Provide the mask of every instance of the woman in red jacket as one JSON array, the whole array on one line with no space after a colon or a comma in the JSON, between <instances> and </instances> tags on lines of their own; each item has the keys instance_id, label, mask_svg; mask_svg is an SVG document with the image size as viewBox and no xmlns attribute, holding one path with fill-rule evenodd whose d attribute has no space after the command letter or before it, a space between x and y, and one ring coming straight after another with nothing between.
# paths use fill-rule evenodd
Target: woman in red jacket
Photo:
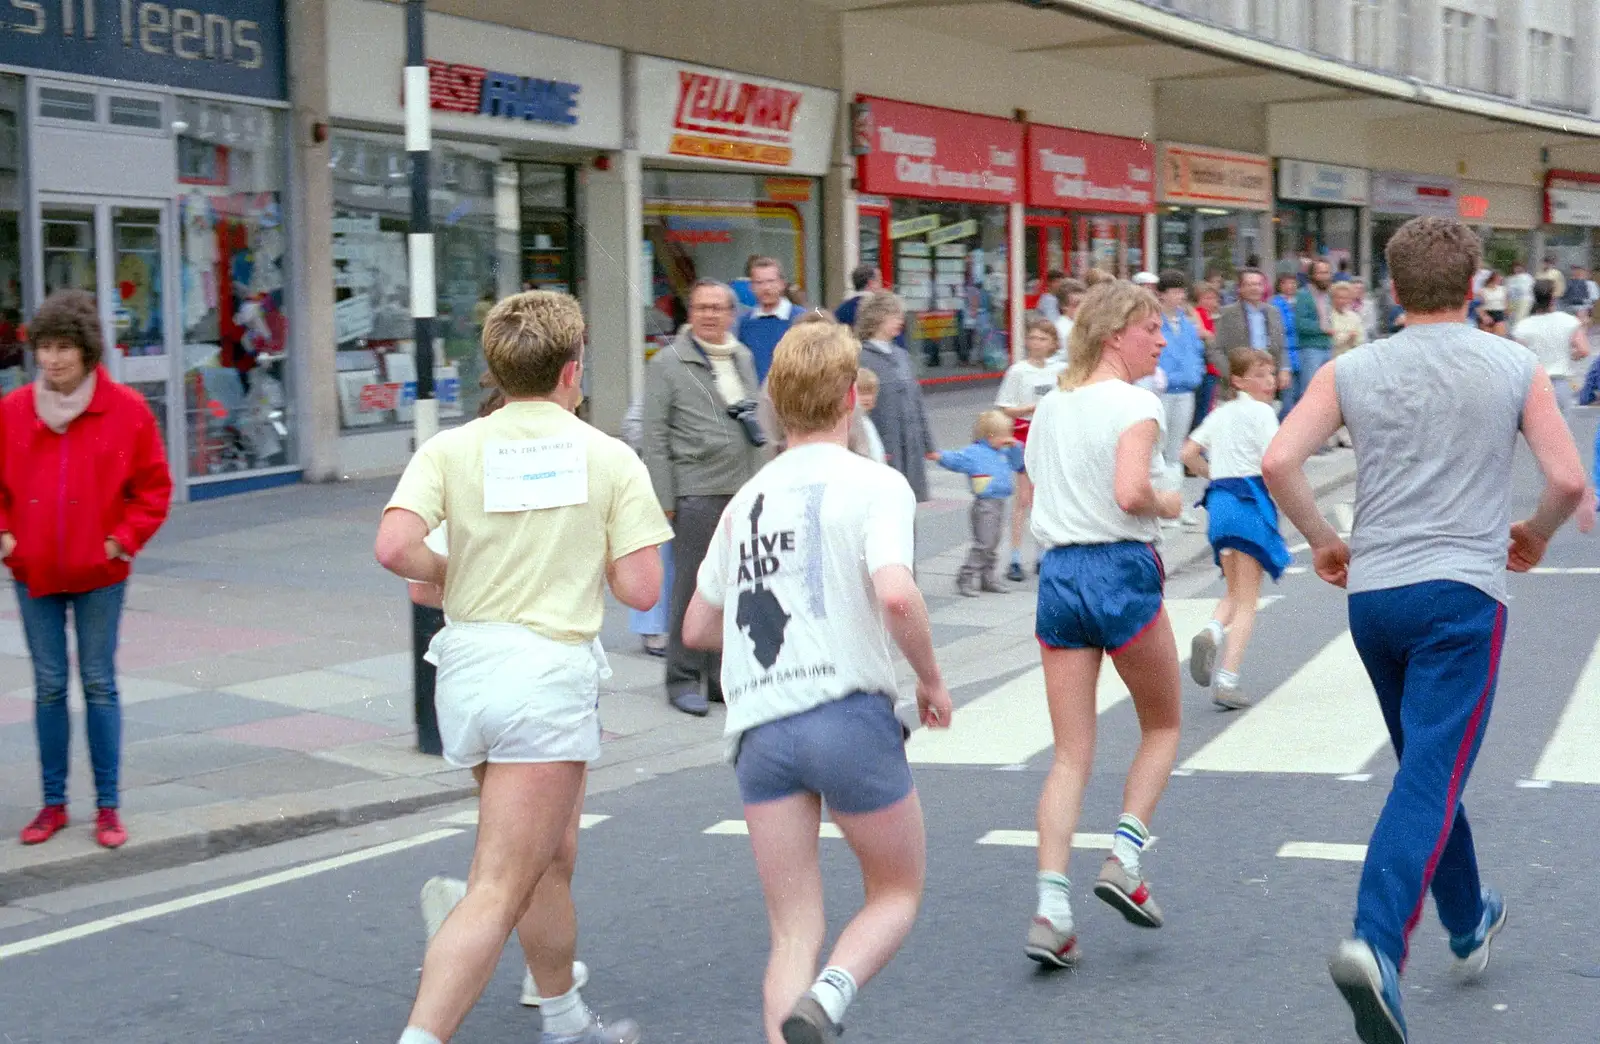
<instances>
[{"instance_id":1,"label":"woman in red jacket","mask_svg":"<svg viewBox=\"0 0 1600 1044\"><path fill-rule=\"evenodd\" d=\"M115 673L119 623L132 559L166 519L172 485L158 428L148 405L136 391L115 382L101 364L103 343L95 297L81 290L66 290L50 295L29 325L29 342L37 364L37 380L0 400L0 556L12 572L35 677L35 716L43 785L43 809L21 833L23 844L41 844L67 825L66 794L69 754L67 615L70 608L76 631L80 677L86 700L86 729L97 794L96 840L114 849L127 839L118 814L121 717Z\"/></svg>"}]
</instances>

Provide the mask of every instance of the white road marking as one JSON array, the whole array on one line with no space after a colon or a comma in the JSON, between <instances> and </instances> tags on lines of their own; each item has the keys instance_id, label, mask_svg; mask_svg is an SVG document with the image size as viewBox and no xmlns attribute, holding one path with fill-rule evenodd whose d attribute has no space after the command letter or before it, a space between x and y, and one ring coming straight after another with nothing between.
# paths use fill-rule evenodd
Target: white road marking
<instances>
[{"instance_id":1,"label":"white road marking","mask_svg":"<svg viewBox=\"0 0 1600 1044\"><path fill-rule=\"evenodd\" d=\"M1351 773L1337 777L1339 781L1352 782L1369 782L1373 777L1373 773Z\"/></svg>"},{"instance_id":2,"label":"white road marking","mask_svg":"<svg viewBox=\"0 0 1600 1044\"><path fill-rule=\"evenodd\" d=\"M1348 631L1330 643L1276 690L1182 764L1197 771L1341 775L1359 773L1389 738L1371 686Z\"/></svg>"},{"instance_id":3,"label":"white road marking","mask_svg":"<svg viewBox=\"0 0 1600 1044\"><path fill-rule=\"evenodd\" d=\"M438 822L442 824L461 826L474 826L478 825L479 811L475 808L455 813L439 819ZM610 819L610 815L591 814L585 813L580 815L579 829L590 829Z\"/></svg>"},{"instance_id":4,"label":"white road marking","mask_svg":"<svg viewBox=\"0 0 1600 1044\"><path fill-rule=\"evenodd\" d=\"M1528 572L1535 575L1600 575L1600 567L1536 567Z\"/></svg>"},{"instance_id":5,"label":"white road marking","mask_svg":"<svg viewBox=\"0 0 1600 1044\"><path fill-rule=\"evenodd\" d=\"M1600 727L1600 642L1597 642L1571 694L1557 726L1532 775L1535 781L1600 784Z\"/></svg>"},{"instance_id":6,"label":"white road marking","mask_svg":"<svg viewBox=\"0 0 1600 1044\"><path fill-rule=\"evenodd\" d=\"M1528 789L1553 789L1553 784L1551 780L1532 779L1524 779L1519 781L1515 784L1517 788Z\"/></svg>"},{"instance_id":7,"label":"white road marking","mask_svg":"<svg viewBox=\"0 0 1600 1044\"><path fill-rule=\"evenodd\" d=\"M1364 862L1368 846L1359 844L1325 843L1321 842L1290 842L1283 845L1277 853L1277 857L1304 859L1356 862Z\"/></svg>"},{"instance_id":8,"label":"white road marking","mask_svg":"<svg viewBox=\"0 0 1600 1044\"><path fill-rule=\"evenodd\" d=\"M1022 765L1054 743L1045 694L1042 668L1036 668L957 708L950 730L918 730L907 744L907 759L914 764L977 765L1007 766ZM1181 660L1187 662L1190 638L1209 619L1216 602L1211 599L1174 599L1166 602ZM1110 662L1103 663L1097 686L1097 714L1102 714L1129 698L1128 690ZM1276 595L1260 602L1262 609L1278 600Z\"/></svg>"},{"instance_id":9,"label":"white road marking","mask_svg":"<svg viewBox=\"0 0 1600 1044\"><path fill-rule=\"evenodd\" d=\"M79 939L273 887L461 835L461 830L439 829L225 886L99 919L79 925L0 946L0 961L36 952Z\"/></svg>"},{"instance_id":10,"label":"white road marking","mask_svg":"<svg viewBox=\"0 0 1600 1044\"><path fill-rule=\"evenodd\" d=\"M977 841L978 845L1038 848L1038 833L1032 830L991 830ZM1085 833L1074 833L1071 846L1076 849L1087 850L1110 851L1113 834ZM1146 851L1153 847L1157 839L1153 835L1146 844Z\"/></svg>"},{"instance_id":11,"label":"white road marking","mask_svg":"<svg viewBox=\"0 0 1600 1044\"><path fill-rule=\"evenodd\" d=\"M722 820L701 832L706 835L723 836L748 836L749 830L747 821L741 820ZM819 824L819 838L842 839L842 833L836 824L824 821Z\"/></svg>"}]
</instances>

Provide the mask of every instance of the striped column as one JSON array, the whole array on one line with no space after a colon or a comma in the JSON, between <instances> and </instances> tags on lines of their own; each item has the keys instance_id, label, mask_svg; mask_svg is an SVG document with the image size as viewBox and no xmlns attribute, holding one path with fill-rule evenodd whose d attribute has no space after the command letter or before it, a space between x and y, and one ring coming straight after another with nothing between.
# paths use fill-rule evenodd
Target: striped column
<instances>
[{"instance_id":1,"label":"striped column","mask_svg":"<svg viewBox=\"0 0 1600 1044\"><path fill-rule=\"evenodd\" d=\"M430 208L430 166L431 146L429 77L425 52L425 0L406 0L406 63L404 83L406 148L410 167L411 209L409 244L411 310L413 315L416 370L416 398L413 411L415 444L418 448L438 431L438 405L434 395L433 331L436 308L435 253Z\"/></svg>"}]
</instances>

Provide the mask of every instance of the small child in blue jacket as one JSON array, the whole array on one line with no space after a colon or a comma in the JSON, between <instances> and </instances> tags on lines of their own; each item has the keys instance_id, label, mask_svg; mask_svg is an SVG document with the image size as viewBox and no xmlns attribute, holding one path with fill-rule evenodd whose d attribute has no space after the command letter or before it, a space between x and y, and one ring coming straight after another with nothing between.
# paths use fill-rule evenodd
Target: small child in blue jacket
<instances>
[{"instance_id":1,"label":"small child in blue jacket","mask_svg":"<svg viewBox=\"0 0 1600 1044\"><path fill-rule=\"evenodd\" d=\"M957 591L965 597L978 597L979 591L1002 594L1006 589L997 582L998 548L1004 524L1007 503L1015 488L1014 475L1023 470L1023 448L1012 435L1012 420L1000 410L989 410L980 415L974 429L974 443L961 450L928 453L928 458L946 469L968 475L974 499L970 514L973 544L957 578Z\"/></svg>"}]
</instances>

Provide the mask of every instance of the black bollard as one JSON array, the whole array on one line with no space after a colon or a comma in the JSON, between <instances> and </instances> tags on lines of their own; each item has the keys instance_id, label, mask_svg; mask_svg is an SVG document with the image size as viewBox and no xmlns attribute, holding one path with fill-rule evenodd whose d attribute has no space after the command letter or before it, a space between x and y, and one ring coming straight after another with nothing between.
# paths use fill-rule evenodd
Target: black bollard
<instances>
[{"instance_id":1,"label":"black bollard","mask_svg":"<svg viewBox=\"0 0 1600 1044\"><path fill-rule=\"evenodd\" d=\"M414 713L416 725L417 748L422 754L442 756L442 742L439 731L435 701L436 668L423 658L433 638L445 626L445 618L442 610L412 603L413 676L414 682Z\"/></svg>"}]
</instances>

